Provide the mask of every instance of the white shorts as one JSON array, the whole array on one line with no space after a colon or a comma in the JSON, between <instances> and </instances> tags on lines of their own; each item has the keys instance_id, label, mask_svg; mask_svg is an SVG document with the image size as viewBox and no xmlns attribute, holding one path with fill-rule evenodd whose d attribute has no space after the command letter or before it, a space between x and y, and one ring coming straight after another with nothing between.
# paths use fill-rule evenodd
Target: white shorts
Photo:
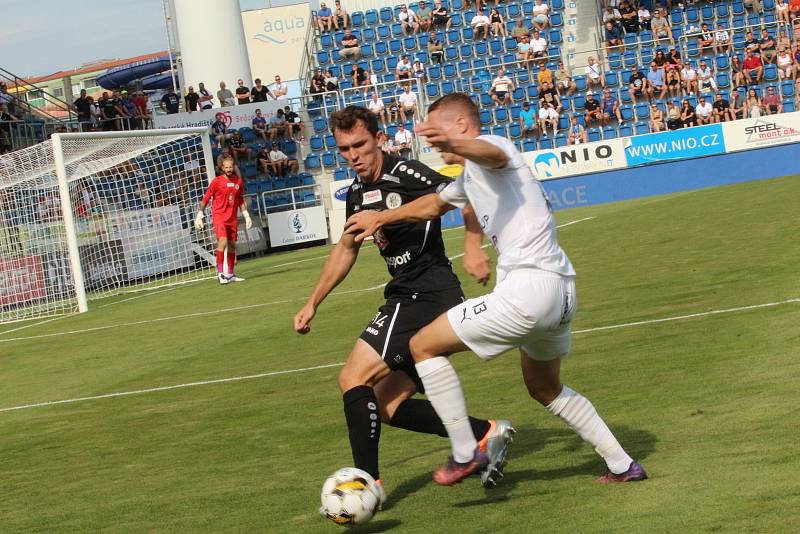
<instances>
[{"instance_id":1,"label":"white shorts","mask_svg":"<svg viewBox=\"0 0 800 534\"><path fill-rule=\"evenodd\" d=\"M481 358L488 360L519 346L533 360L548 361L568 356L571 344L571 323L577 308L575 284L574 278L536 269L513 269L501 280L490 294L470 299L448 311L448 319L458 338Z\"/></svg>"}]
</instances>

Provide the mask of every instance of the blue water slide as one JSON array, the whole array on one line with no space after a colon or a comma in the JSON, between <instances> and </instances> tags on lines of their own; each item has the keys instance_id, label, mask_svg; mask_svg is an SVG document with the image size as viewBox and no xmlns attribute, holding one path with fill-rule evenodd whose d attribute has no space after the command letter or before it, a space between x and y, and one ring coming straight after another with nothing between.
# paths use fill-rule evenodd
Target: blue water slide
<instances>
[{"instance_id":1,"label":"blue water slide","mask_svg":"<svg viewBox=\"0 0 800 534\"><path fill-rule=\"evenodd\" d=\"M164 83L161 78L163 74L168 80L170 77L170 63L167 55L131 63L109 69L102 75L97 78L97 82L102 88L110 90L116 90L127 86L136 80L147 80L151 83ZM167 87L159 85L152 89ZM171 86L171 82L167 85Z\"/></svg>"}]
</instances>

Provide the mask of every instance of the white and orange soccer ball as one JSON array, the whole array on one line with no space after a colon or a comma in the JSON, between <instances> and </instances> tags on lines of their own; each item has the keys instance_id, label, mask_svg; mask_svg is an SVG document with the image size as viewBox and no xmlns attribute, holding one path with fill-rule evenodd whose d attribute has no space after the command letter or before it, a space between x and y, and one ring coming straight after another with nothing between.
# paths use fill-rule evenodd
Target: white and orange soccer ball
<instances>
[{"instance_id":1,"label":"white and orange soccer ball","mask_svg":"<svg viewBox=\"0 0 800 534\"><path fill-rule=\"evenodd\" d=\"M322 505L320 512L323 516L340 525L349 526L366 523L373 517L379 508L380 500L380 491L372 477L363 470L348 467L340 469L328 478L323 485L321 493L321 501Z\"/></svg>"}]
</instances>

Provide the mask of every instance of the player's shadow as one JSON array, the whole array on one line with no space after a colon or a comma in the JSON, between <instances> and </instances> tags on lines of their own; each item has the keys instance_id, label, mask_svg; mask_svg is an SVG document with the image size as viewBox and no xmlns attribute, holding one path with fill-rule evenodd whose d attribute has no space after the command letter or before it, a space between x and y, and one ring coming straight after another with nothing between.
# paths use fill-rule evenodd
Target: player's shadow
<instances>
[{"instance_id":1,"label":"player's shadow","mask_svg":"<svg viewBox=\"0 0 800 534\"><path fill-rule=\"evenodd\" d=\"M394 519L386 519L384 520L375 520L361 526L355 526L347 529L346 531L361 534L370 534L386 532L400 526L401 525L401 521Z\"/></svg>"}]
</instances>

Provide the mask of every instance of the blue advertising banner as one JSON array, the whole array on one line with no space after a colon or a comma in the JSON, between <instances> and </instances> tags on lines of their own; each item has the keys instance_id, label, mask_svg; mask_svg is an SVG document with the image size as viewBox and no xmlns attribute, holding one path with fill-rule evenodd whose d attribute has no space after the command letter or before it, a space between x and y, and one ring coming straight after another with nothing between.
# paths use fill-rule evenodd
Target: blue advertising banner
<instances>
[{"instance_id":1,"label":"blue advertising banner","mask_svg":"<svg viewBox=\"0 0 800 534\"><path fill-rule=\"evenodd\" d=\"M630 137L625 139L625 155L629 166L641 165L671 160L693 158L724 153L726 149L721 123L653 134Z\"/></svg>"}]
</instances>

